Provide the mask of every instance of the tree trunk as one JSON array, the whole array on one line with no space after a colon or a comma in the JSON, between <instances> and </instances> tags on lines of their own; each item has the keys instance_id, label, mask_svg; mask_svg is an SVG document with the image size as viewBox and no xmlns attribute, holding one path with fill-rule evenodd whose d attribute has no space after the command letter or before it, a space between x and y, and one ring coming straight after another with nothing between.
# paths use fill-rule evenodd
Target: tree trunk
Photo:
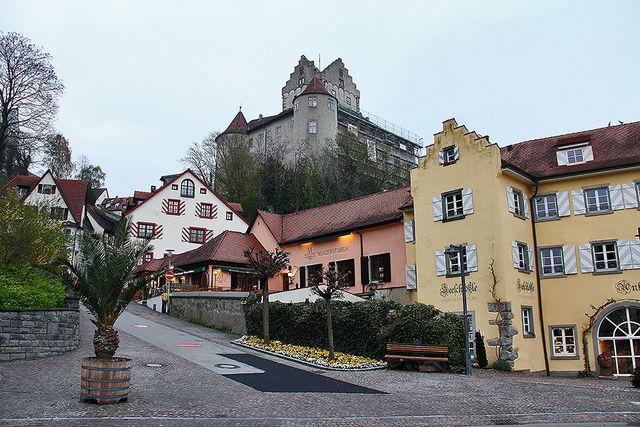
<instances>
[{"instance_id":1,"label":"tree trunk","mask_svg":"<svg viewBox=\"0 0 640 427\"><path fill-rule=\"evenodd\" d=\"M329 360L334 360L335 357L334 352L334 342L333 335L332 318L332 314L331 299L326 300L327 308L327 324L328 336L329 356Z\"/></svg>"},{"instance_id":2,"label":"tree trunk","mask_svg":"<svg viewBox=\"0 0 640 427\"><path fill-rule=\"evenodd\" d=\"M269 328L269 300L268 279L259 279L262 285L263 311L263 339L265 343L270 343Z\"/></svg>"},{"instance_id":3,"label":"tree trunk","mask_svg":"<svg viewBox=\"0 0 640 427\"><path fill-rule=\"evenodd\" d=\"M112 359L119 345L119 338L118 331L109 326L98 326L94 333L94 338L93 342L94 346L94 351L97 358L102 359Z\"/></svg>"}]
</instances>

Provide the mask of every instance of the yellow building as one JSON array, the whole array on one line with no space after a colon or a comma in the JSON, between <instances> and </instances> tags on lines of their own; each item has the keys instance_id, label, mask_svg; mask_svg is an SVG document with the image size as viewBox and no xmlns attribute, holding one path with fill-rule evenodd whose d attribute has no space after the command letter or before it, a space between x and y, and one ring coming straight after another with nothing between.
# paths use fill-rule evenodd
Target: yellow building
<instances>
[{"instance_id":1,"label":"yellow building","mask_svg":"<svg viewBox=\"0 0 640 427\"><path fill-rule=\"evenodd\" d=\"M602 375L628 375L640 361L640 243L636 235L640 223L638 213L638 190L640 178L640 122L528 141L502 148L451 120L443 122L443 128L411 174L411 182L414 206L405 210L405 222L414 220L418 300L449 312L462 312L460 269L465 271L472 329L481 331L486 340L489 361L506 360L517 370L575 373L584 369L586 352L590 369ZM446 249L452 244L466 246L463 261Z\"/></svg>"}]
</instances>

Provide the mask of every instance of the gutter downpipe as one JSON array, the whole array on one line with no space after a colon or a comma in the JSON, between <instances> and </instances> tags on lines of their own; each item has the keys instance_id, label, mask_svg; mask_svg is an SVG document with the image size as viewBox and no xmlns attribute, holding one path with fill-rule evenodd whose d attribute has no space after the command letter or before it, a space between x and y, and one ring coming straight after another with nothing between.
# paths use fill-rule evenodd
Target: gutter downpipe
<instances>
[{"instance_id":1,"label":"gutter downpipe","mask_svg":"<svg viewBox=\"0 0 640 427\"><path fill-rule=\"evenodd\" d=\"M543 345L543 351L546 375L550 376L549 360L548 357L543 310L543 307L541 289L540 262L536 262L536 272L537 294L539 309L539 317L541 325L541 337ZM534 181L534 186L535 190L529 201L530 206L532 230L533 234L533 242L536 258L538 260L538 246L536 230L535 211L534 201L539 189L538 183Z\"/></svg>"},{"instance_id":2,"label":"gutter downpipe","mask_svg":"<svg viewBox=\"0 0 640 427\"><path fill-rule=\"evenodd\" d=\"M361 261L363 257L363 237L359 230L355 230L353 231L359 235L360 247L360 265L362 268L362 263ZM365 291L365 285L366 284L362 283L362 293L366 292ZM362 271L360 276L362 277Z\"/></svg>"}]
</instances>

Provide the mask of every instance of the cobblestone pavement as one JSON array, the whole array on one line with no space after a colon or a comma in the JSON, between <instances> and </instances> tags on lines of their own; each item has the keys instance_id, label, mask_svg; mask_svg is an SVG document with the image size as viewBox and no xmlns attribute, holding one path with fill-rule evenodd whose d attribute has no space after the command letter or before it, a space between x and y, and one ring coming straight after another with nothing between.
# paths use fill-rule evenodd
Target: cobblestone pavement
<instances>
[{"instance_id":1,"label":"cobblestone pavement","mask_svg":"<svg viewBox=\"0 0 640 427\"><path fill-rule=\"evenodd\" d=\"M80 358L92 355L92 327L83 311L81 318L81 348L68 354L34 361L17 361L0 363L0 425L33 426L65 425L126 426L140 425L185 426L365 426L482 425L536 423L640 423L640 391L631 388L627 380L610 381L590 379L584 380L476 370L472 378L451 374L428 374L406 371L335 372L318 370L250 351L246 352L352 383L385 392L385 394L288 393L263 393L208 370L123 332L120 333L121 345L118 354L133 357L134 363L129 402L102 406L81 402L79 398ZM133 305L127 309L132 313L225 346L235 336L209 329L153 312L145 307ZM146 363L160 363L162 368L147 368Z\"/></svg>"}]
</instances>

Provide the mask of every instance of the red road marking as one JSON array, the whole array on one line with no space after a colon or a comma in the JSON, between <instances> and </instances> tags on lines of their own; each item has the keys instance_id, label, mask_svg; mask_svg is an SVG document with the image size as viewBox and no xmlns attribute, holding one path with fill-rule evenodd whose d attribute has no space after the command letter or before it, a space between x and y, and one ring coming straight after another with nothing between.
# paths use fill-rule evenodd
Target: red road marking
<instances>
[{"instance_id":1,"label":"red road marking","mask_svg":"<svg viewBox=\"0 0 640 427\"><path fill-rule=\"evenodd\" d=\"M192 348L198 348L203 346L200 344L178 344L179 347Z\"/></svg>"}]
</instances>

